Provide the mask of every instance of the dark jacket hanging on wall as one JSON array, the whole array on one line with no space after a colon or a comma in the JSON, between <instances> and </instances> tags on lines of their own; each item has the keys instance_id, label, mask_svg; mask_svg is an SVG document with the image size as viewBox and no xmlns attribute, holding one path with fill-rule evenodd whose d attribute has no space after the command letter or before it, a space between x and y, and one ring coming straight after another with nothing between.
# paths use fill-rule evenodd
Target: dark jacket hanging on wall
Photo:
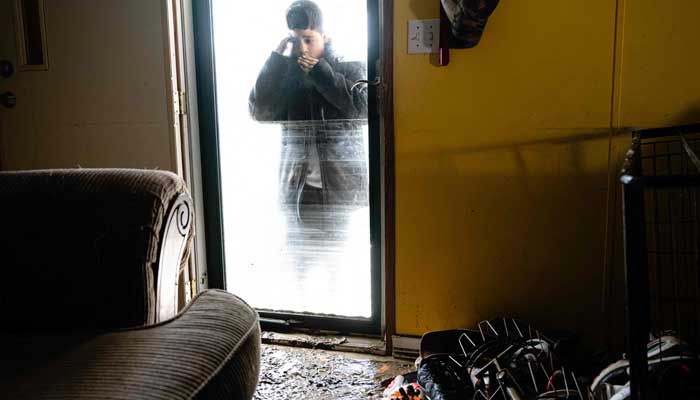
<instances>
[{"instance_id":1,"label":"dark jacket hanging on wall","mask_svg":"<svg viewBox=\"0 0 700 400\"><path fill-rule=\"evenodd\" d=\"M479 43L488 19L498 4L500 0L441 0L442 6L450 22L450 38L449 43L451 48L470 48L475 46Z\"/></svg>"},{"instance_id":2,"label":"dark jacket hanging on wall","mask_svg":"<svg viewBox=\"0 0 700 400\"><path fill-rule=\"evenodd\" d=\"M249 98L250 115L256 120L280 123L282 127L282 149L280 171L280 193L284 203L295 204L299 201L305 180L310 146L316 146L320 161L323 199L325 204L364 206L368 200L368 185L367 166L364 148L363 129L367 116L367 88L363 85L353 86L358 79L365 79L365 68L362 62L344 62L334 56L328 47L325 55L307 75L297 65L296 59L273 52L260 72Z\"/></svg>"}]
</instances>

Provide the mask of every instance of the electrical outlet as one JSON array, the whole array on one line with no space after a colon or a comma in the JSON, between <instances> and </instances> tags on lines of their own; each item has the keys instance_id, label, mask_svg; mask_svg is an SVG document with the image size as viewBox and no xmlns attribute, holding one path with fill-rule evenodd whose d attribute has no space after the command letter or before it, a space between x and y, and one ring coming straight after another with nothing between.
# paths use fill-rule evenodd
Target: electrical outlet
<instances>
[{"instance_id":1,"label":"electrical outlet","mask_svg":"<svg viewBox=\"0 0 700 400\"><path fill-rule=\"evenodd\" d=\"M440 19L425 19L423 20L409 20L408 25L408 54L437 53L439 45Z\"/></svg>"}]
</instances>

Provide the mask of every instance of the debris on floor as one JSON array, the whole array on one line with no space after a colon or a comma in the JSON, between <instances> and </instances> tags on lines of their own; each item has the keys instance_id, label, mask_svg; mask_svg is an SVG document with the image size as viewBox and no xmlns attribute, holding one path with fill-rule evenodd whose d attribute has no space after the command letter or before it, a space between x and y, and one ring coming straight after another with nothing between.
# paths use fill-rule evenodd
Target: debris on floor
<instances>
[{"instance_id":1,"label":"debris on floor","mask_svg":"<svg viewBox=\"0 0 700 400\"><path fill-rule=\"evenodd\" d=\"M384 389L382 382L415 369L413 363L397 360L387 357L313 349L264 344L262 348L260 378L254 400L282 400L286 399L327 400L382 399Z\"/></svg>"},{"instance_id":2,"label":"debris on floor","mask_svg":"<svg viewBox=\"0 0 700 400\"><path fill-rule=\"evenodd\" d=\"M262 333L262 339L264 343L286 345L296 347L300 347L318 349L332 350L337 346L346 342L348 338L341 336L333 336L327 335L323 336L313 335L305 335L296 333L292 335L266 331Z\"/></svg>"},{"instance_id":3,"label":"debris on floor","mask_svg":"<svg viewBox=\"0 0 700 400\"><path fill-rule=\"evenodd\" d=\"M415 384L411 394L405 389L398 394L385 392L385 400L409 400L427 398L435 400L477 399L481 400L550 399L573 399L582 400L587 396L584 381L569 366L564 355L569 353L566 340L556 340L548 337L525 322L509 318L499 318L482 322L474 330L462 329L428 332L422 337L420 345L420 358L416 361L417 369L415 375L404 375L404 379L396 378L392 385Z\"/></svg>"},{"instance_id":4,"label":"debris on floor","mask_svg":"<svg viewBox=\"0 0 700 400\"><path fill-rule=\"evenodd\" d=\"M383 392L384 399L397 400L428 400L423 390L418 383L414 381L406 384L408 380L405 375L398 375L391 381Z\"/></svg>"},{"instance_id":5,"label":"debris on floor","mask_svg":"<svg viewBox=\"0 0 700 400\"><path fill-rule=\"evenodd\" d=\"M352 336L348 336L329 333L325 333L321 334L317 332L310 334L298 333L300 332L287 333L264 331L262 334L262 342L268 344L282 345L296 347L353 352L366 354L383 355L386 353L385 343L380 339L370 337Z\"/></svg>"},{"instance_id":6,"label":"debris on floor","mask_svg":"<svg viewBox=\"0 0 700 400\"><path fill-rule=\"evenodd\" d=\"M425 334L421 341L421 360L417 376L418 382L431 400L444 400L470 398L483 400L496 399L584 399L585 389L576 373L571 369L562 355L560 341L548 337L525 322L510 318L500 318L488 321L481 321L475 330L457 330L430 332Z\"/></svg>"},{"instance_id":7,"label":"debris on floor","mask_svg":"<svg viewBox=\"0 0 700 400\"><path fill-rule=\"evenodd\" d=\"M650 398L657 399L700 399L700 361L697 354L687 342L670 334L665 334L658 338L651 340L647 346L648 373L647 380L649 382ZM631 397L629 377L630 361L623 358L611 364L600 372L593 382L590 388L591 398L597 400L623 400Z\"/></svg>"},{"instance_id":8,"label":"debris on floor","mask_svg":"<svg viewBox=\"0 0 700 400\"><path fill-rule=\"evenodd\" d=\"M367 399L376 400L459 400L465 399L496 400L536 399L547 400L629 400L629 360L622 359L604 368L614 358L606 361L565 334L544 334L523 321L506 317L480 322L475 329L459 329L429 332L422 337L420 344L420 356L415 363L372 355L264 344L259 384L254 400L306 399L311 400ZM670 332L649 342L648 351L650 388L656 399L687 399L700 400L700 357L688 344ZM339 339L329 339L328 343L315 338L317 346L337 344Z\"/></svg>"},{"instance_id":9,"label":"debris on floor","mask_svg":"<svg viewBox=\"0 0 700 400\"><path fill-rule=\"evenodd\" d=\"M386 400L457 400L462 399L495 400L585 400L627 400L631 398L629 382L629 361L623 358L603 369L596 354L587 350L566 335L557 336L544 334L523 321L507 318L499 318L479 323L476 330L459 329L429 332L422 336L416 374L403 374L395 378L384 393ZM652 398L660 400L673 399L685 399L700 400L700 358L689 344L668 333L649 342L647 355L649 368L647 380ZM406 385L412 385L410 394Z\"/></svg>"}]
</instances>

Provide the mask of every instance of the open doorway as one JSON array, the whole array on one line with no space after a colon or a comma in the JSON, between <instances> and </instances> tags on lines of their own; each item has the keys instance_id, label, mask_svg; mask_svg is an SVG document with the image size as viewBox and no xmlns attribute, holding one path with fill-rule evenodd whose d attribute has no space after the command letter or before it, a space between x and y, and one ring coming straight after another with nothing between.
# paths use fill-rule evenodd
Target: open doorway
<instances>
[{"instance_id":1,"label":"open doorway","mask_svg":"<svg viewBox=\"0 0 700 400\"><path fill-rule=\"evenodd\" d=\"M377 18L377 2L326 0L308 1L274 0L244 7L228 1L212 0L210 6L211 42L216 99L214 114L218 145L220 209L219 221L222 233L224 273L221 280L226 289L241 296L265 316L313 327L379 333L381 317L380 276L379 144L375 88L368 84L367 76L376 77L377 46L368 32ZM298 15L289 14L296 6Z\"/></svg>"}]
</instances>

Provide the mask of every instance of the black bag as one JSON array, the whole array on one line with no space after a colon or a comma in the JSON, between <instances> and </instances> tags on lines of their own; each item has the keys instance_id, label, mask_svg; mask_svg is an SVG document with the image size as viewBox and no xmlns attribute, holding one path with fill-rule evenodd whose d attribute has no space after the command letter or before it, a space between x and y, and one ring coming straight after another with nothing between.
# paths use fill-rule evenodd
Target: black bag
<instances>
[{"instance_id":1,"label":"black bag","mask_svg":"<svg viewBox=\"0 0 700 400\"><path fill-rule=\"evenodd\" d=\"M457 355L453 357L445 354L434 354L422 360L417 373L417 381L431 400L457 400L470 399L474 396L474 392L472 384L468 377L468 373L462 370L455 362L455 360L462 362L466 361L463 357Z\"/></svg>"},{"instance_id":2,"label":"black bag","mask_svg":"<svg viewBox=\"0 0 700 400\"><path fill-rule=\"evenodd\" d=\"M441 0L442 6L450 23L450 33L449 44L450 48L470 48L475 46L479 43L488 19L498 4L499 0Z\"/></svg>"}]
</instances>

